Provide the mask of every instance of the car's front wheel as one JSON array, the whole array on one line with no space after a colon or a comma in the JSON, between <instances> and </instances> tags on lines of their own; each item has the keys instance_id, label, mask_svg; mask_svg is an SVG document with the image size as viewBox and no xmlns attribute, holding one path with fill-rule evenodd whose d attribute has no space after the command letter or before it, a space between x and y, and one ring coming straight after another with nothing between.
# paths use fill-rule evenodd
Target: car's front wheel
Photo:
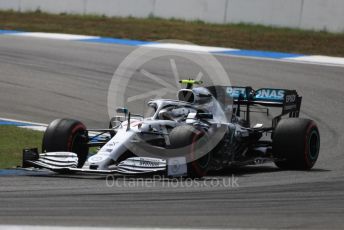
<instances>
[{"instance_id":1,"label":"car's front wheel","mask_svg":"<svg viewBox=\"0 0 344 230\"><path fill-rule=\"evenodd\" d=\"M89 149L87 145L88 137L85 125L79 121L71 119L57 119L50 123L45 132L43 137L42 150L44 152L63 152L63 151L76 153L78 157L78 168L81 168L84 164L87 158L88 152Z\"/></svg>"}]
</instances>

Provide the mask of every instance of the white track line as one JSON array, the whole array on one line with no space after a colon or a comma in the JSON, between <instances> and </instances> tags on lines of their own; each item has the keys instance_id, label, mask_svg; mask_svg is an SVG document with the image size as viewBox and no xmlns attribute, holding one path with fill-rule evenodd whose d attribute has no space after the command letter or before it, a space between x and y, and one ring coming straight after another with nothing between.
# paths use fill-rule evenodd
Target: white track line
<instances>
[{"instance_id":1,"label":"white track line","mask_svg":"<svg viewBox=\"0 0 344 230\"><path fill-rule=\"evenodd\" d=\"M343 65L344 67L344 58L336 57L325 56L317 55L313 55L311 56L307 56L291 58L287 58L285 59L308 63L315 64L328 64Z\"/></svg>"},{"instance_id":2,"label":"white track line","mask_svg":"<svg viewBox=\"0 0 344 230\"><path fill-rule=\"evenodd\" d=\"M203 230L206 228L162 228L150 227L152 228L145 227L139 228L141 227L81 227L55 226L39 226L19 225L0 225L0 229L13 230L66 230L64 229L71 230L184 230L189 229L196 230L198 229ZM229 230L244 229L251 229L253 230L255 228L225 228ZM215 230L221 228L210 228Z\"/></svg>"},{"instance_id":3,"label":"white track line","mask_svg":"<svg viewBox=\"0 0 344 230\"><path fill-rule=\"evenodd\" d=\"M93 36L79 35L67 34L53 33L35 32L25 32L21 33L9 34L11 35L25 37L41 38L48 39L67 40L75 40L92 39L98 39L101 37L97 36Z\"/></svg>"},{"instance_id":4,"label":"white track line","mask_svg":"<svg viewBox=\"0 0 344 230\"><path fill-rule=\"evenodd\" d=\"M43 132L45 131L47 127L45 126L17 126L17 127L31 130Z\"/></svg>"},{"instance_id":5,"label":"white track line","mask_svg":"<svg viewBox=\"0 0 344 230\"><path fill-rule=\"evenodd\" d=\"M219 47L202 46L187 44L182 44L166 43L162 43L160 44L151 44L141 45L141 47L157 48L162 49L176 50L183 51L202 52L216 52L233 51L237 51L238 49L225 48Z\"/></svg>"}]
</instances>

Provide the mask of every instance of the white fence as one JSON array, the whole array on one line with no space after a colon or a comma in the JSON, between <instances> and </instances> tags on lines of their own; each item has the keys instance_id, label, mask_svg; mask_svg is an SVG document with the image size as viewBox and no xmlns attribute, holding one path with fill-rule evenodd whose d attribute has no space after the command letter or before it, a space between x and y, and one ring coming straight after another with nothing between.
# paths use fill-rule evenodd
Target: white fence
<instances>
[{"instance_id":1,"label":"white fence","mask_svg":"<svg viewBox=\"0 0 344 230\"><path fill-rule=\"evenodd\" d=\"M0 9L7 10L11 9L17 11L34 11L39 9L45 12L54 13L95 14L110 16L121 16L146 17L153 16L165 18L173 18L189 20L200 20L213 23L238 23L242 22L247 23L306 29L321 30L325 30L333 32L344 32L344 0L0 0Z\"/></svg>"}]
</instances>

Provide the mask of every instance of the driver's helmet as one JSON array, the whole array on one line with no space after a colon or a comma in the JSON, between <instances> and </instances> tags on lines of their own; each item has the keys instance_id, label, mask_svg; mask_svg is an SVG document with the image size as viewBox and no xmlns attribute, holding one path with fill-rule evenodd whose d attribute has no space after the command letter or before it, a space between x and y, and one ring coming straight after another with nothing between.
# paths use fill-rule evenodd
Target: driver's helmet
<instances>
[{"instance_id":1,"label":"driver's helmet","mask_svg":"<svg viewBox=\"0 0 344 230\"><path fill-rule=\"evenodd\" d=\"M178 100L188 102L194 104L202 104L210 102L212 99L212 95L206 88L200 87L196 87L198 88L188 89L183 89L179 90L178 95Z\"/></svg>"}]
</instances>

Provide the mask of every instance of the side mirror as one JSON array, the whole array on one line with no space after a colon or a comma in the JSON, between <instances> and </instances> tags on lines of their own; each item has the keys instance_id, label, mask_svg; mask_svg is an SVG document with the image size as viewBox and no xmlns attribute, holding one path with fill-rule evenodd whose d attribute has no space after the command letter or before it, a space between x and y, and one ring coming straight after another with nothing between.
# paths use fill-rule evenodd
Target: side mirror
<instances>
[{"instance_id":1,"label":"side mirror","mask_svg":"<svg viewBox=\"0 0 344 230\"><path fill-rule=\"evenodd\" d=\"M120 107L116 109L117 114L118 113L121 113L127 115L128 113L128 109L123 107Z\"/></svg>"},{"instance_id":2,"label":"side mirror","mask_svg":"<svg viewBox=\"0 0 344 230\"><path fill-rule=\"evenodd\" d=\"M109 129L111 129L118 126L124 121L125 121L125 117L121 116L116 116L112 118L111 119L109 125Z\"/></svg>"},{"instance_id":3,"label":"side mirror","mask_svg":"<svg viewBox=\"0 0 344 230\"><path fill-rule=\"evenodd\" d=\"M197 113L197 117L201 119L213 119L213 114L209 113Z\"/></svg>"}]
</instances>

